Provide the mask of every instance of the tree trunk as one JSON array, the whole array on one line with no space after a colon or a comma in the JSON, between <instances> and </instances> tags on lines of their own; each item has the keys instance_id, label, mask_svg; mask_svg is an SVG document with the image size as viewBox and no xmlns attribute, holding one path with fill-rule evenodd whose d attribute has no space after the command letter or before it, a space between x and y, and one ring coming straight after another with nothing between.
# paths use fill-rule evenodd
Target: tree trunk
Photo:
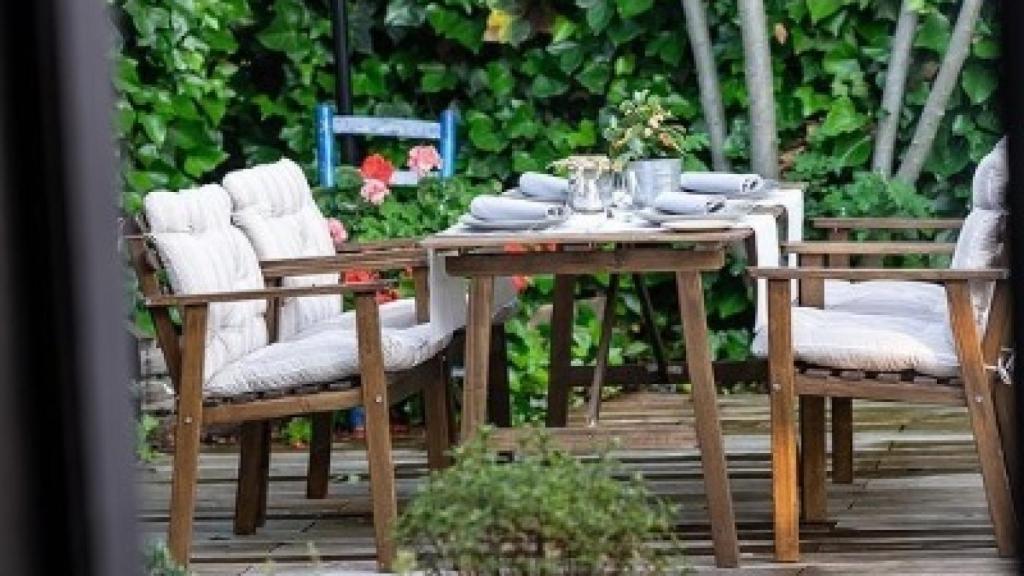
<instances>
[{"instance_id":1,"label":"tree trunk","mask_svg":"<svg viewBox=\"0 0 1024 576\"><path fill-rule=\"evenodd\" d=\"M708 29L704 0L681 0L685 15L688 34L697 72L701 103L709 135L713 168L717 171L730 171L731 168L724 152L726 136L726 120L719 86L719 82Z\"/></svg>"},{"instance_id":2,"label":"tree trunk","mask_svg":"<svg viewBox=\"0 0 1024 576\"><path fill-rule=\"evenodd\" d=\"M963 64L969 53L974 27L984 0L964 0L953 31L947 50L920 117L911 142L903 161L896 175L897 179L909 184L915 183L930 152L950 96L955 88Z\"/></svg>"},{"instance_id":3,"label":"tree trunk","mask_svg":"<svg viewBox=\"0 0 1024 576\"><path fill-rule=\"evenodd\" d=\"M763 0L739 0L738 3L743 42L746 83L749 95L751 146L751 160L753 171L766 178L778 178L778 146L773 89L773 79L770 53Z\"/></svg>"},{"instance_id":4,"label":"tree trunk","mask_svg":"<svg viewBox=\"0 0 1024 576\"><path fill-rule=\"evenodd\" d=\"M909 68L913 43L918 21L918 13L910 7L911 0L903 0L893 42L881 103L882 115L876 139L872 165L872 169L887 177L891 175L895 143L899 127L902 105Z\"/></svg>"}]
</instances>

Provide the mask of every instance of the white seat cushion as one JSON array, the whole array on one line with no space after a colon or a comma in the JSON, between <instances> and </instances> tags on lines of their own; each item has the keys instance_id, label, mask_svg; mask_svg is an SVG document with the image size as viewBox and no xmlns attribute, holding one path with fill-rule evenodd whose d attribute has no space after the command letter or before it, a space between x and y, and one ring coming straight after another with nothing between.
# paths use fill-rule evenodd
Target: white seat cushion
<instances>
[{"instance_id":1,"label":"white seat cushion","mask_svg":"<svg viewBox=\"0 0 1024 576\"><path fill-rule=\"evenodd\" d=\"M204 390L208 396L220 397L273 390L283 390L310 384L328 383L359 374L359 357L356 333L352 330L334 329L330 330L316 330L284 342L275 343L257 350L227 365L211 377ZM382 329L382 348L385 371L392 372L410 369L432 358L448 344L448 338L439 338L428 324L399 329Z\"/></svg>"},{"instance_id":2,"label":"white seat cushion","mask_svg":"<svg viewBox=\"0 0 1024 576\"><path fill-rule=\"evenodd\" d=\"M958 374L958 363L948 324L942 319L927 320L918 318L862 314L802 307L793 307L792 327L794 355L797 360L834 368L890 372L909 370L939 377L952 376ZM761 330L755 336L752 349L756 355L764 357L768 354L767 330Z\"/></svg>"},{"instance_id":3,"label":"white seat cushion","mask_svg":"<svg viewBox=\"0 0 1024 576\"><path fill-rule=\"evenodd\" d=\"M389 328L394 329L409 328L417 325L416 319L415 298L405 298L382 304L379 307L380 324L382 329ZM317 323L288 338L303 338L318 332L334 330L343 330L354 331L356 327L356 316L354 310L350 310Z\"/></svg>"},{"instance_id":4,"label":"white seat cushion","mask_svg":"<svg viewBox=\"0 0 1024 576\"><path fill-rule=\"evenodd\" d=\"M881 280L877 281L853 282L837 280L825 280L825 309L861 314L903 316L931 320L947 317L947 308L945 291L942 285L924 282L898 281Z\"/></svg>"},{"instance_id":5,"label":"white seat cushion","mask_svg":"<svg viewBox=\"0 0 1024 576\"><path fill-rule=\"evenodd\" d=\"M227 194L219 185L210 185L179 192L153 191L144 198L144 210L150 229L150 237L166 270L171 287L176 294L188 294L260 289L264 284L256 256L246 238L230 221L231 203ZM207 377L228 364L267 344L268 338L265 319L266 302L261 300L217 304L209 305L204 373Z\"/></svg>"},{"instance_id":6,"label":"white seat cushion","mask_svg":"<svg viewBox=\"0 0 1024 576\"><path fill-rule=\"evenodd\" d=\"M326 221L316 205L310 188L300 167L288 158L277 162L231 172L224 177L223 184L231 198L235 212L234 221L250 240L257 255L262 260L330 256L335 254L335 247L328 230ZM334 295L314 298L287 299L282 302L278 325L279 338L285 339L319 322L342 313L342 298ZM285 278L282 283L285 287L338 282L338 274L327 274Z\"/></svg>"}]
</instances>

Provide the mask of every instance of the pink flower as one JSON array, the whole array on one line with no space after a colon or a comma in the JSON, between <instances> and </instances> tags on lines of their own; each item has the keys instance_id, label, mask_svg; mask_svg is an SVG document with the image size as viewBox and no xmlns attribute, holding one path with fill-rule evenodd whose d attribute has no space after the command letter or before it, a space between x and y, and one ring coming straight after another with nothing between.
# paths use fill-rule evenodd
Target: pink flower
<instances>
[{"instance_id":1,"label":"pink flower","mask_svg":"<svg viewBox=\"0 0 1024 576\"><path fill-rule=\"evenodd\" d=\"M328 230L331 238L336 247L338 247L343 244L348 240L348 233L343 224L337 218L331 218L327 219Z\"/></svg>"},{"instance_id":2,"label":"pink flower","mask_svg":"<svg viewBox=\"0 0 1024 576\"><path fill-rule=\"evenodd\" d=\"M408 157L408 165L418 176L422 177L432 170L440 168L442 160L436 148L431 145L416 146L409 150Z\"/></svg>"},{"instance_id":3,"label":"pink flower","mask_svg":"<svg viewBox=\"0 0 1024 576\"><path fill-rule=\"evenodd\" d=\"M360 191L360 194L366 201L379 206L390 193L390 190L384 182L374 179L366 179L364 182Z\"/></svg>"}]
</instances>

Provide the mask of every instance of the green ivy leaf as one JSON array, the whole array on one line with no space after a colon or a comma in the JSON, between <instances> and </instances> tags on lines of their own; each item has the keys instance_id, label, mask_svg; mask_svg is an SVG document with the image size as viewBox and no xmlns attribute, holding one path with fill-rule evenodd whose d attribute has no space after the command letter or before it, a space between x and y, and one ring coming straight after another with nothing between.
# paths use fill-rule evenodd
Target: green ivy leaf
<instances>
[{"instance_id":1,"label":"green ivy leaf","mask_svg":"<svg viewBox=\"0 0 1024 576\"><path fill-rule=\"evenodd\" d=\"M817 23L837 12L845 4L844 0L806 0L806 5L811 17L812 23Z\"/></svg>"},{"instance_id":2,"label":"green ivy leaf","mask_svg":"<svg viewBox=\"0 0 1024 576\"><path fill-rule=\"evenodd\" d=\"M185 161L184 166L185 173L193 177L198 178L213 170L215 168L228 157L227 153L220 149L212 148L202 150L191 150Z\"/></svg>"},{"instance_id":3,"label":"green ivy leaf","mask_svg":"<svg viewBox=\"0 0 1024 576\"><path fill-rule=\"evenodd\" d=\"M484 151L492 152L496 152L500 150L504 147L504 141L496 133L494 121L491 117L478 113L470 116L468 120L469 130L469 139L474 146Z\"/></svg>"},{"instance_id":4,"label":"green ivy leaf","mask_svg":"<svg viewBox=\"0 0 1024 576\"><path fill-rule=\"evenodd\" d=\"M833 103L825 119L818 132L821 136L834 136L856 130L860 128L866 124L867 118L856 110L853 101L848 97L841 97Z\"/></svg>"},{"instance_id":5,"label":"green ivy leaf","mask_svg":"<svg viewBox=\"0 0 1024 576\"><path fill-rule=\"evenodd\" d=\"M924 48L928 49L939 54L944 54L949 42L951 34L951 28L948 19L941 13L937 11L929 11L920 24L917 33L914 43L914 47Z\"/></svg>"},{"instance_id":6,"label":"green ivy leaf","mask_svg":"<svg viewBox=\"0 0 1024 576\"><path fill-rule=\"evenodd\" d=\"M618 12L622 18L627 19L639 15L648 11L653 7L653 0L618 0L616 1Z\"/></svg>"},{"instance_id":7,"label":"green ivy leaf","mask_svg":"<svg viewBox=\"0 0 1024 576\"><path fill-rule=\"evenodd\" d=\"M566 92L570 85L565 81L561 79L553 78L544 74L540 74L533 79L530 90L532 95L537 98L547 98L560 95Z\"/></svg>"},{"instance_id":8,"label":"green ivy leaf","mask_svg":"<svg viewBox=\"0 0 1024 576\"><path fill-rule=\"evenodd\" d=\"M608 26L614 14L610 0L577 0L577 5L586 10L586 17L587 23L593 33L600 33Z\"/></svg>"},{"instance_id":9,"label":"green ivy leaf","mask_svg":"<svg viewBox=\"0 0 1024 576\"><path fill-rule=\"evenodd\" d=\"M981 104L990 98L996 89L998 84L998 79L995 73L991 68L975 63L970 63L963 69L961 80L961 85L973 104Z\"/></svg>"},{"instance_id":10,"label":"green ivy leaf","mask_svg":"<svg viewBox=\"0 0 1024 576\"><path fill-rule=\"evenodd\" d=\"M599 60L591 60L584 66L577 79L587 90L593 94L602 94L611 72L611 67L607 61Z\"/></svg>"},{"instance_id":11,"label":"green ivy leaf","mask_svg":"<svg viewBox=\"0 0 1024 576\"><path fill-rule=\"evenodd\" d=\"M163 117L157 114L148 114L140 116L139 120L149 140L158 145L162 145L166 138L167 132L167 125Z\"/></svg>"}]
</instances>

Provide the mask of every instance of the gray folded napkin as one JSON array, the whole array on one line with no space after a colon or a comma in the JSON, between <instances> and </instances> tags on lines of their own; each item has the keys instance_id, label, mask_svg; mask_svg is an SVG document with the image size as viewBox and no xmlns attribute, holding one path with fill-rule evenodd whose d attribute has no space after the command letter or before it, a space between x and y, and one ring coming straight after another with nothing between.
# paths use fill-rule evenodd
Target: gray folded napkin
<instances>
[{"instance_id":1,"label":"gray folded napkin","mask_svg":"<svg viewBox=\"0 0 1024 576\"><path fill-rule=\"evenodd\" d=\"M666 192L657 196L652 205L656 210L672 214L687 215L706 214L723 208L725 204L724 198L719 195L708 195L688 193Z\"/></svg>"},{"instance_id":2,"label":"gray folded napkin","mask_svg":"<svg viewBox=\"0 0 1024 576\"><path fill-rule=\"evenodd\" d=\"M477 219L494 221L507 220L542 220L552 218L559 218L564 216L565 211L564 207L515 198L511 198L492 196L479 196L472 200L469 209L471 215Z\"/></svg>"},{"instance_id":3,"label":"gray folded napkin","mask_svg":"<svg viewBox=\"0 0 1024 576\"><path fill-rule=\"evenodd\" d=\"M551 200L553 201L564 200L568 197L569 185L568 179L546 174L533 172L526 172L521 175L519 179L519 191L525 196L542 200Z\"/></svg>"},{"instance_id":4,"label":"gray folded napkin","mask_svg":"<svg viewBox=\"0 0 1024 576\"><path fill-rule=\"evenodd\" d=\"M733 196L746 196L760 193L765 187L765 180L756 174L739 174L720 172L684 172L681 176L680 181L681 187L685 190L703 193L722 194Z\"/></svg>"}]
</instances>

